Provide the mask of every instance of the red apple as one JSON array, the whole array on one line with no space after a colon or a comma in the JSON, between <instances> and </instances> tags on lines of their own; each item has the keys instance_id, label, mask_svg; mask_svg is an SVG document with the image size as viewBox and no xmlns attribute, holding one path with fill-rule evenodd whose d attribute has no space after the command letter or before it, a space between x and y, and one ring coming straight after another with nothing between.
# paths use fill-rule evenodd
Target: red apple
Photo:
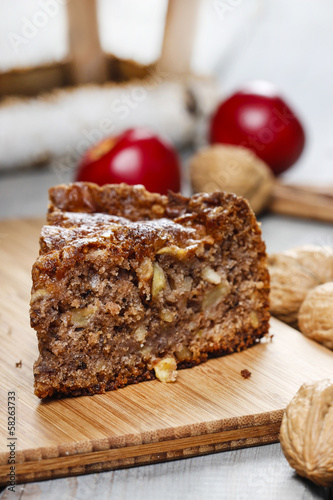
<instances>
[{"instance_id":1,"label":"red apple","mask_svg":"<svg viewBox=\"0 0 333 500\"><path fill-rule=\"evenodd\" d=\"M170 190L177 192L180 190L180 165L176 151L172 146L145 128L132 128L117 136L106 138L86 152L79 163L76 177L76 181L88 181L102 185L108 183L119 183L124 182L131 185L142 184L150 191L165 194Z\"/></svg>"},{"instance_id":2,"label":"red apple","mask_svg":"<svg viewBox=\"0 0 333 500\"><path fill-rule=\"evenodd\" d=\"M271 83L260 81L255 81L241 89L220 104L212 118L210 132L210 143L224 143L245 146L252 150L263 160L268 164L276 175L280 174L294 164L301 154L305 143L305 134L301 123L293 111L278 93L275 87Z\"/></svg>"}]
</instances>

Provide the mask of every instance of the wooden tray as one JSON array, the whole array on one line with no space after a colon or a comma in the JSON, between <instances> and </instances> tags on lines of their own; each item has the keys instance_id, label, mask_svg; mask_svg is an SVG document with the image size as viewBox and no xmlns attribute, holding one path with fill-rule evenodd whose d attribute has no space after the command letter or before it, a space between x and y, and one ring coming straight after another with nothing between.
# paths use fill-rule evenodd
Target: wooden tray
<instances>
[{"instance_id":1,"label":"wooden tray","mask_svg":"<svg viewBox=\"0 0 333 500\"><path fill-rule=\"evenodd\" d=\"M16 482L24 482L87 473L193 456L278 441L279 426L285 406L303 382L331 376L333 368L333 352L303 337L300 333L274 319L270 322L273 338L241 353L213 360L194 368L180 371L176 384L163 384L157 381L146 382L102 395L43 402L34 396L32 366L37 354L35 332L29 328L28 306L30 290L30 269L38 251L38 238L42 221L20 221L0 222L0 305L1 323L0 346L0 394L1 398L0 419L0 484L5 485L10 471L8 462L9 444L14 442ZM8 392L15 393L15 436L8 436ZM245 380L239 372L247 368L253 375Z\"/></svg>"}]
</instances>

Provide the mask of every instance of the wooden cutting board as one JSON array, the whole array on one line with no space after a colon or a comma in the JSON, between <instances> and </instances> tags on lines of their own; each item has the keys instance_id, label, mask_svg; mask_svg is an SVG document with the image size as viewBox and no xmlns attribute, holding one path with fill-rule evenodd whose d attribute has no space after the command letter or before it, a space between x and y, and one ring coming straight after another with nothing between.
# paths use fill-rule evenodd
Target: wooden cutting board
<instances>
[{"instance_id":1,"label":"wooden cutting board","mask_svg":"<svg viewBox=\"0 0 333 500\"><path fill-rule=\"evenodd\" d=\"M276 320L271 320L271 333L273 337L243 352L210 361L194 368L180 371L176 384L163 384L157 381L152 381L130 386L104 395L42 402L33 394L33 363L37 356L35 332L29 328L28 306L30 291L30 270L38 251L38 241L42 220L0 222L0 315L1 322L0 345L0 438L0 485L7 485L9 470L8 458L11 448L15 463L16 483L87 473L181 458L278 441L279 428L284 408L303 382L333 376L333 353L304 337L298 332ZM9 436L8 425L8 393L11 397L9 407L15 409L15 421L10 419L13 435ZM244 368L253 374L245 380L240 374Z\"/></svg>"}]
</instances>

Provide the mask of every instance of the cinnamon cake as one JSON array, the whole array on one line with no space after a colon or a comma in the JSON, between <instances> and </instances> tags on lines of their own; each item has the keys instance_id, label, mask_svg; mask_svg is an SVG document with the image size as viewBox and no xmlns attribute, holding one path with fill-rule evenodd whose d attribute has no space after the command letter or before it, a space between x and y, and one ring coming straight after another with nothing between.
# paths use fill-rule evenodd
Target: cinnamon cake
<instances>
[{"instance_id":1,"label":"cinnamon cake","mask_svg":"<svg viewBox=\"0 0 333 500\"><path fill-rule=\"evenodd\" d=\"M133 383L156 378L166 382L175 380L178 368L190 367L206 360L211 355L218 356L239 351L256 343L268 331L269 315L269 277L266 265L265 247L256 218L246 200L231 194L223 193L197 194L190 198L171 193L167 196L149 193L142 186L114 185L98 186L89 182L51 187L47 226L43 227L40 242L40 254L32 269L31 325L37 331L39 356L34 366L35 394L40 397L102 393Z\"/></svg>"}]
</instances>

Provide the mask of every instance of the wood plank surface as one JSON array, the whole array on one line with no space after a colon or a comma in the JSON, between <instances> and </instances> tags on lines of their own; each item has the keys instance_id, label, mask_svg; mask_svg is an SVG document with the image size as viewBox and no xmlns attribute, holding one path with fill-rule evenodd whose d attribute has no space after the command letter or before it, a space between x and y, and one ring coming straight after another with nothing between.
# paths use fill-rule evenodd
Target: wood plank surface
<instances>
[{"instance_id":1,"label":"wood plank surface","mask_svg":"<svg viewBox=\"0 0 333 500\"><path fill-rule=\"evenodd\" d=\"M42 402L34 396L32 366L37 356L36 334L29 327L28 306L31 282L30 277L31 266L38 253L38 240L42 220L20 221L0 222L0 312L1 316L0 349L0 437L0 484L6 484L9 470L7 444L15 438L16 481L20 482L67 476L182 458L277 441L280 423L285 406L303 382L331 376L333 367L333 353L303 336L298 332L274 319L271 324L272 338L244 352L212 360L192 369L180 371L176 384L164 384L154 381L134 385L102 395ZM7 397L11 391L15 392L15 436L8 436L8 420ZM240 373L245 367L253 374L246 381Z\"/></svg>"},{"instance_id":2,"label":"wood plank surface","mask_svg":"<svg viewBox=\"0 0 333 500\"><path fill-rule=\"evenodd\" d=\"M66 3L67 8L68 26L69 49L70 69L73 84L84 84L93 82L98 83L104 83L107 79L107 64L106 57L101 47L99 35L96 0L72 0Z\"/></svg>"},{"instance_id":3,"label":"wood plank surface","mask_svg":"<svg viewBox=\"0 0 333 500\"><path fill-rule=\"evenodd\" d=\"M199 16L201 0L168 0L168 6L164 34L163 44L161 54L157 66L159 71L177 75L183 75L191 72L191 61L193 53L194 45L197 33L197 23ZM184 35L184 28L186 25L186 38Z\"/></svg>"}]
</instances>

